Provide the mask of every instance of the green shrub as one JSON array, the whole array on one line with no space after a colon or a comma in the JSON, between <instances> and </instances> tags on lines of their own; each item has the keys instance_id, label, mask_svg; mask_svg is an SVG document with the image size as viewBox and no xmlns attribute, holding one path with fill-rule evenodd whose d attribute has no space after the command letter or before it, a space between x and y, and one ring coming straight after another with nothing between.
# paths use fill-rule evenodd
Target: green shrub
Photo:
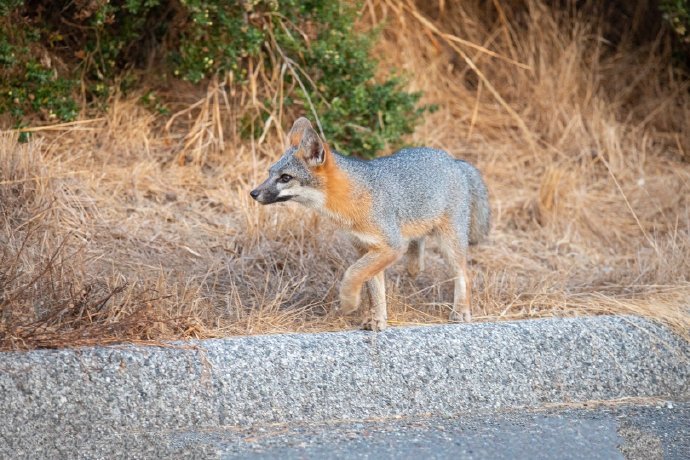
<instances>
[{"instance_id":1,"label":"green shrub","mask_svg":"<svg viewBox=\"0 0 690 460\"><path fill-rule=\"evenodd\" d=\"M49 66L38 61L32 54L29 47L25 43L35 38L31 33L18 28L13 44L5 31L0 32L0 81L0 113L9 113L17 126L21 125L26 115L30 113L40 113L44 119L68 121L77 117L78 107L73 97L73 92L75 84L74 80L61 77ZM4 8L6 4L1 4L0 11Z\"/></svg>"},{"instance_id":2,"label":"green shrub","mask_svg":"<svg viewBox=\"0 0 690 460\"><path fill-rule=\"evenodd\" d=\"M372 156L386 145L398 143L402 135L410 132L425 108L417 106L419 94L405 92L399 79L393 78L380 82L373 80L376 64L368 54L374 36L354 32L356 10L351 3L328 0L260 0L227 1L221 0L55 0L0 0L0 70L3 80L0 97L0 113L7 112L18 122L38 114L44 119L72 120L77 114L76 88L85 88L83 102L95 108L101 107L106 97L118 85L136 86L137 76L145 72L159 77L161 86L172 78L198 83L214 75L232 73L235 83L247 84L249 63L261 60L267 72L282 68L285 88L292 88L281 103L294 114L301 113L312 118L311 105L319 115L324 133L337 149ZM166 105L147 92L142 99L143 104L162 114ZM267 100L260 112L246 116L267 118L276 107ZM264 126L260 119L254 126Z\"/></svg>"},{"instance_id":3,"label":"green shrub","mask_svg":"<svg viewBox=\"0 0 690 460\"><path fill-rule=\"evenodd\" d=\"M690 0L661 0L659 6L664 18L670 25L679 38L686 44L690 44Z\"/></svg>"},{"instance_id":4,"label":"green shrub","mask_svg":"<svg viewBox=\"0 0 690 460\"><path fill-rule=\"evenodd\" d=\"M687 70L690 70L690 0L660 0L659 7L662 13L664 19L672 29L676 39L673 43L673 53L677 64Z\"/></svg>"}]
</instances>

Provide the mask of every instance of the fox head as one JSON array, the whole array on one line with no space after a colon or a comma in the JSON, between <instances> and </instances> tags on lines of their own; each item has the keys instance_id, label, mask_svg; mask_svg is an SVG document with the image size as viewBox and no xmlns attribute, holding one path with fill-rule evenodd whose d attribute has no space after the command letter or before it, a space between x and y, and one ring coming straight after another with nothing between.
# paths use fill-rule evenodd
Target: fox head
<instances>
[{"instance_id":1,"label":"fox head","mask_svg":"<svg viewBox=\"0 0 690 460\"><path fill-rule=\"evenodd\" d=\"M302 117L295 121L288 135L288 146L281 158L269 168L269 175L266 180L250 192L251 197L262 204L268 204L285 201L292 200L311 207L320 207L324 201L323 185L321 180L314 171L324 163L326 153L324 144L310 123L306 118Z\"/></svg>"}]
</instances>

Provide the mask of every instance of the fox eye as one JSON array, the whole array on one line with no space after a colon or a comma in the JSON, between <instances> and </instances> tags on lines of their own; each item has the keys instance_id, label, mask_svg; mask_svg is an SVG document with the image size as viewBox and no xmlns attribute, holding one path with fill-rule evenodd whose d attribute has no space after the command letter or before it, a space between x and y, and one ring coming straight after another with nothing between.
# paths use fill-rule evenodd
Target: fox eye
<instances>
[{"instance_id":1,"label":"fox eye","mask_svg":"<svg viewBox=\"0 0 690 460\"><path fill-rule=\"evenodd\" d=\"M293 179L293 178L291 175L287 174L282 174L279 179L280 182L285 183L286 183Z\"/></svg>"}]
</instances>

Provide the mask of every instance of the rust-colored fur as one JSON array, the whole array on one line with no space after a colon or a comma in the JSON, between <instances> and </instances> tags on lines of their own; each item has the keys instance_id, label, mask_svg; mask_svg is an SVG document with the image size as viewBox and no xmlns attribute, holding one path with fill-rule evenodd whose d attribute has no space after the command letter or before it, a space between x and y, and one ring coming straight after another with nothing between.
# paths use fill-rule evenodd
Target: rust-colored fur
<instances>
[{"instance_id":1,"label":"rust-colored fur","mask_svg":"<svg viewBox=\"0 0 690 460\"><path fill-rule=\"evenodd\" d=\"M313 173L322 181L324 194L326 198L325 205L326 210L342 222L347 224L353 231L375 235L379 233L372 224L370 215L372 198L368 191L356 186L344 171L335 164L335 160L329 146L324 142L324 160L322 164L312 169Z\"/></svg>"},{"instance_id":2,"label":"rust-colored fur","mask_svg":"<svg viewBox=\"0 0 690 460\"><path fill-rule=\"evenodd\" d=\"M448 220L447 216L442 216L435 218L408 222L403 224L401 229L402 235L406 238L417 238L429 234L432 229L438 228L443 225L448 226Z\"/></svg>"},{"instance_id":3,"label":"rust-colored fur","mask_svg":"<svg viewBox=\"0 0 690 460\"><path fill-rule=\"evenodd\" d=\"M289 135L289 145L293 147L298 147L301 141L302 137L302 132L291 132Z\"/></svg>"}]
</instances>

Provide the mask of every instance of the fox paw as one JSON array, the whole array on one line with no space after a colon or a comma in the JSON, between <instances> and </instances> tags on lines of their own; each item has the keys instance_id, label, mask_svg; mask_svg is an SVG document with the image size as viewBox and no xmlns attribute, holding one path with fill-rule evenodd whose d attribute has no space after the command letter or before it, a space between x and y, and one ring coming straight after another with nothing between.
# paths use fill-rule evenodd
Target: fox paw
<instances>
[{"instance_id":1,"label":"fox paw","mask_svg":"<svg viewBox=\"0 0 690 460\"><path fill-rule=\"evenodd\" d=\"M342 314L347 314L351 313L355 311L359 308L360 302L360 295L359 293L352 295L346 295L342 293L340 295L340 307L339 309Z\"/></svg>"},{"instance_id":2,"label":"fox paw","mask_svg":"<svg viewBox=\"0 0 690 460\"><path fill-rule=\"evenodd\" d=\"M422 268L418 260L410 260L407 265L407 271L411 278L417 278L417 277L422 270Z\"/></svg>"},{"instance_id":3,"label":"fox paw","mask_svg":"<svg viewBox=\"0 0 690 460\"><path fill-rule=\"evenodd\" d=\"M471 319L471 314L469 311L459 312L455 310L451 311L449 320L452 322L467 322L467 323L471 322L472 318Z\"/></svg>"},{"instance_id":4,"label":"fox paw","mask_svg":"<svg viewBox=\"0 0 690 460\"><path fill-rule=\"evenodd\" d=\"M385 319L367 318L363 321L361 328L365 330L371 330L369 331L377 332L385 330L387 326L387 322Z\"/></svg>"}]
</instances>

